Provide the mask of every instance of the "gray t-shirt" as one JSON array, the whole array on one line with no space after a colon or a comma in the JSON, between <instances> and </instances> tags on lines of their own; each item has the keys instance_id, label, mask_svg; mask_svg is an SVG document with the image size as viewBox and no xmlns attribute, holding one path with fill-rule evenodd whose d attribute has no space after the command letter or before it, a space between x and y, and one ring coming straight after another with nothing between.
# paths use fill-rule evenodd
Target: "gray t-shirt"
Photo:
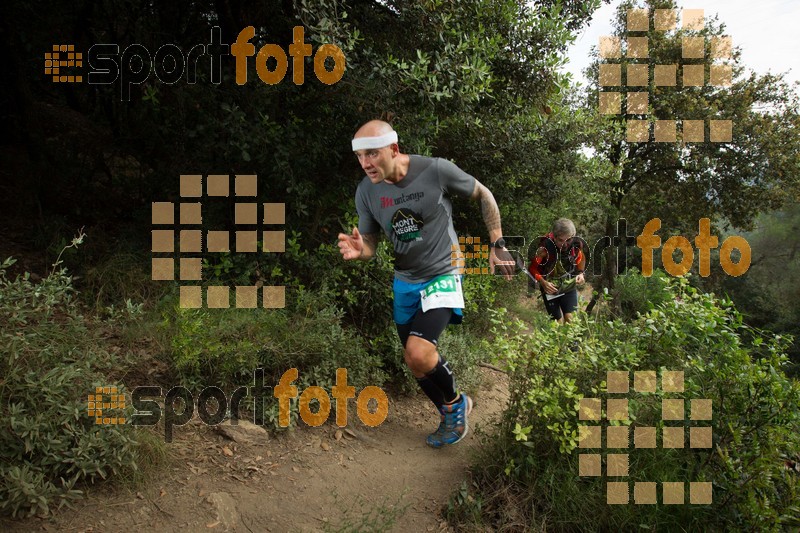
<instances>
[{"instance_id":1,"label":"gray t-shirt","mask_svg":"<svg viewBox=\"0 0 800 533\"><path fill-rule=\"evenodd\" d=\"M384 181L374 185L366 176L356 190L356 205L359 218L359 231L363 234L376 234L382 229L394 246L395 258L395 274L400 280L410 283L421 283L443 274L454 273L459 270L451 264L452 245L459 245L452 221L452 206L448 196L455 195L469 197L474 189L476 179L445 159L410 155L409 169L405 177L395 185Z\"/></svg>"}]
</instances>

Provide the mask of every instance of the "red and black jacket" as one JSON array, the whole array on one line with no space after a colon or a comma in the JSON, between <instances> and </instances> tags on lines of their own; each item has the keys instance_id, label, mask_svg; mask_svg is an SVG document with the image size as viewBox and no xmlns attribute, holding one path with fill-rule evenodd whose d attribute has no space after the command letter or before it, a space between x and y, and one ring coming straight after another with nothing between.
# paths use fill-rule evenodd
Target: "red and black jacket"
<instances>
[{"instance_id":1,"label":"red and black jacket","mask_svg":"<svg viewBox=\"0 0 800 533\"><path fill-rule=\"evenodd\" d=\"M554 271L557 261L560 259L565 271L574 276L576 276L584 271L579 265L584 265L585 259L582 239L577 238L573 238L568 241L567 250L559 252L556 247L554 234L551 232L546 236L541 238L535 254L529 265L529 272L534 276L537 281L544 279L549 279L550 274ZM540 256L540 249L544 249L547 253Z\"/></svg>"}]
</instances>

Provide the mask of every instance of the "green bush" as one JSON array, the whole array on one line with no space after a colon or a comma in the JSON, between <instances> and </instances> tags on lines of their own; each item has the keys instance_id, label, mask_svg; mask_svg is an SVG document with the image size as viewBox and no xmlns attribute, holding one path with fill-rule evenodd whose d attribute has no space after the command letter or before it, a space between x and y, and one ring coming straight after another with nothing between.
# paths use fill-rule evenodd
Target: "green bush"
<instances>
[{"instance_id":1,"label":"green bush","mask_svg":"<svg viewBox=\"0 0 800 533\"><path fill-rule=\"evenodd\" d=\"M612 294L612 308L616 310L617 314L625 319L632 319L640 314L644 314L673 297L672 293L668 290L669 276L659 269L655 269L652 275L648 277L643 276L634 266L615 278L615 284Z\"/></svg>"},{"instance_id":2,"label":"green bush","mask_svg":"<svg viewBox=\"0 0 800 533\"><path fill-rule=\"evenodd\" d=\"M347 368L348 384L359 389L369 385L381 386L385 380L380 358L368 351L367 339L359 337L354 330L343 326L343 313L330 302L324 290L313 293L297 290L287 294L287 309L182 309L174 307L166 314L163 326L172 337L172 361L183 384L194 390L213 385L231 389L252 383L254 369L263 368L265 384L276 383L288 368L298 368L299 376L296 385L301 390L313 384L328 390L335 384L336 368ZM269 396L264 418L277 426L277 400Z\"/></svg>"},{"instance_id":3,"label":"green bush","mask_svg":"<svg viewBox=\"0 0 800 533\"><path fill-rule=\"evenodd\" d=\"M490 331L491 325L489 315L486 310L494 307L500 295L513 295L510 297L517 298L516 293L509 291L508 283L501 276L485 275L464 275L462 283L465 301L464 322L477 334L486 334Z\"/></svg>"},{"instance_id":4,"label":"green bush","mask_svg":"<svg viewBox=\"0 0 800 533\"><path fill-rule=\"evenodd\" d=\"M0 265L0 388L0 512L16 515L44 513L80 495L79 484L137 469L135 430L129 426L96 426L85 410L87 396L98 386L108 385L102 376L119 361L101 346L97 332L79 312L70 278L64 270L56 271L37 284L31 282L27 273L13 280L6 279L6 271L15 261L8 259Z\"/></svg>"},{"instance_id":5,"label":"green bush","mask_svg":"<svg viewBox=\"0 0 800 533\"><path fill-rule=\"evenodd\" d=\"M129 300L140 302L150 302L156 300L168 290L168 284L153 283L151 276L149 255L115 250L107 256L100 258L89 266L84 265L85 274L80 286L82 299L97 310Z\"/></svg>"},{"instance_id":6,"label":"green bush","mask_svg":"<svg viewBox=\"0 0 800 533\"><path fill-rule=\"evenodd\" d=\"M634 528L674 530L720 529L725 530L793 528L800 525L799 495L800 475L785 466L800 452L800 385L785 376L787 338L749 330L729 301L698 292L682 279L668 283L671 298L627 324L619 320L592 322L585 315L565 326L552 325L527 335L520 334L521 324L498 323L494 348L506 355L511 378L510 401L497 437L487 447L479 463L475 480L480 488L473 498L483 503L481 518L453 506L450 516L500 528L526 522L524 527L563 530L624 530ZM706 423L685 420L685 427L712 425L712 449L629 449L629 481L709 481L713 483L713 505L691 505L682 505L606 505L606 478L578 477L578 453L578 439L578 408L581 397L607 398L605 380L608 370L682 370L686 376L684 393L630 393L629 397L630 426L658 427L682 423L661 421L661 398L684 397L687 414L693 398L709 398L713 404L713 420Z\"/></svg>"}]
</instances>

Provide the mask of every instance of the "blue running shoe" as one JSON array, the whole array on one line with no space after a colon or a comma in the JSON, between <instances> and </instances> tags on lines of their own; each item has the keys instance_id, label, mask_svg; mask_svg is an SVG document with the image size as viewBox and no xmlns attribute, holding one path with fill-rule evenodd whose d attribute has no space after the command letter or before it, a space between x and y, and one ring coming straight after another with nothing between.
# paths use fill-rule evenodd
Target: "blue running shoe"
<instances>
[{"instance_id":1,"label":"blue running shoe","mask_svg":"<svg viewBox=\"0 0 800 533\"><path fill-rule=\"evenodd\" d=\"M460 441L467 435L468 429L468 422L467 418L472 409L472 400L468 395L461 393L458 401L451 404L443 405L440 410L441 416L440 424L436 431L428 436L426 440L427 444L432 447L437 448L441 447L447 444L454 444Z\"/></svg>"}]
</instances>

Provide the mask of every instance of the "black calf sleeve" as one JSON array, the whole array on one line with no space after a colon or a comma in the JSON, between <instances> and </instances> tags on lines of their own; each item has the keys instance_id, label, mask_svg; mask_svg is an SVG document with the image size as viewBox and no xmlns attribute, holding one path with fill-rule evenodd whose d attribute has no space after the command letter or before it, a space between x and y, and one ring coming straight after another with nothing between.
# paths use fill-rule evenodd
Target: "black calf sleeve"
<instances>
[{"instance_id":1,"label":"black calf sleeve","mask_svg":"<svg viewBox=\"0 0 800 533\"><path fill-rule=\"evenodd\" d=\"M457 396L455 380L452 373L443 357L440 354L438 362L434 369L427 373L425 377L431 381L441 392L445 403L450 403L455 400Z\"/></svg>"},{"instance_id":2,"label":"black calf sleeve","mask_svg":"<svg viewBox=\"0 0 800 533\"><path fill-rule=\"evenodd\" d=\"M428 377L423 377L421 378L416 378L417 382L423 391L432 402L436 405L437 409L441 409L445 402L442 392Z\"/></svg>"}]
</instances>

